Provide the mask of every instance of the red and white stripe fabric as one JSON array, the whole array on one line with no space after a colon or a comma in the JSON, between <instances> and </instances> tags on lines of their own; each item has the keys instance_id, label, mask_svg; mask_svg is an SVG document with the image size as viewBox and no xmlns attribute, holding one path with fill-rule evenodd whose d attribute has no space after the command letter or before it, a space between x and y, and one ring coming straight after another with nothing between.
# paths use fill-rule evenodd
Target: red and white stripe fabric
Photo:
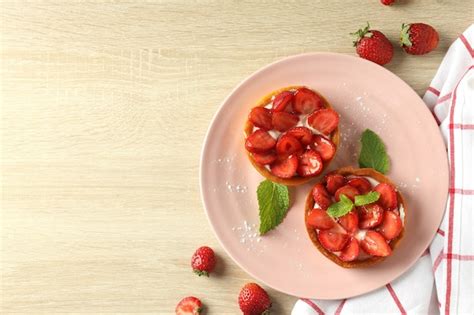
<instances>
[{"instance_id":1,"label":"red and white stripe fabric","mask_svg":"<svg viewBox=\"0 0 474 315\"><path fill-rule=\"evenodd\" d=\"M444 218L432 243L427 251L411 269L402 276L384 287L367 294L345 300L333 301L300 299L295 305L291 315L342 314L474 314L474 154L474 23L452 44L423 99L432 112L441 129L447 148L450 171L449 195Z\"/></svg>"}]
</instances>

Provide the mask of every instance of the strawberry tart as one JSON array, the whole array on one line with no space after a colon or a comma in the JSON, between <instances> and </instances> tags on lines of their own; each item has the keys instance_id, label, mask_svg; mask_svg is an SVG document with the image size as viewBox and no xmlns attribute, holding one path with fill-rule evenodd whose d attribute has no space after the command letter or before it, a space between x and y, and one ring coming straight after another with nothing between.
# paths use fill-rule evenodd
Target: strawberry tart
<instances>
[{"instance_id":1,"label":"strawberry tart","mask_svg":"<svg viewBox=\"0 0 474 315\"><path fill-rule=\"evenodd\" d=\"M298 86L292 86L275 91L263 98L251 111L245 126L245 146L250 160L254 167L265 177L274 182L291 186L300 185L321 174L334 157L339 143L339 115L320 94L306 87Z\"/></svg>"},{"instance_id":2,"label":"strawberry tart","mask_svg":"<svg viewBox=\"0 0 474 315\"><path fill-rule=\"evenodd\" d=\"M392 254L402 238L404 233L406 213L407 209L403 197L390 180L382 174L370 168L360 169L346 167L327 174L323 181L315 185L307 197L305 209L305 224L310 238L319 251L332 261L345 268L355 268L369 266L381 261Z\"/></svg>"}]
</instances>

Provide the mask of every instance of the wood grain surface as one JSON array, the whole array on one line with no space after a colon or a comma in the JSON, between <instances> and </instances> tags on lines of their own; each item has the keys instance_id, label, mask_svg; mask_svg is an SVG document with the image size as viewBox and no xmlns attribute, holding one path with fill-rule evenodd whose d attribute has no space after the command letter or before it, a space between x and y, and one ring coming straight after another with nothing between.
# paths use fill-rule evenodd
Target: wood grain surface
<instances>
[{"instance_id":1,"label":"wood grain surface","mask_svg":"<svg viewBox=\"0 0 474 315\"><path fill-rule=\"evenodd\" d=\"M400 0L400 5L388 8L380 5L378 0L239 1L184 1L4 1L0 2L1 66L1 280L0 313L138 313L173 314L178 299L191 294L200 297L207 306L207 314L238 314L237 297L240 287L252 279L224 253L208 224L199 195L198 169L201 146L207 128L220 103L236 84L261 67L282 57L305 52L326 51L354 54L349 34L370 19L374 28L382 30L396 43L401 22L427 22L439 29L441 41L437 51L421 57L408 56L397 50L393 62L387 67L405 80L420 94L426 89L450 43L473 21L473 2L469 0ZM219 257L218 271L209 279L194 277L189 266L190 255L202 243L214 247ZM274 302L274 314L289 314L296 298L268 290Z\"/></svg>"}]
</instances>

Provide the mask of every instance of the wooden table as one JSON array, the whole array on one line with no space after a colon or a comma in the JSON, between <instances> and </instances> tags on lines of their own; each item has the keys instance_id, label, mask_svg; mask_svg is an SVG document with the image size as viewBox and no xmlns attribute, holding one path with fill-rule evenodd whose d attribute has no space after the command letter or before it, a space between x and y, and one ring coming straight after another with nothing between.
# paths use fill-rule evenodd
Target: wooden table
<instances>
[{"instance_id":1,"label":"wooden table","mask_svg":"<svg viewBox=\"0 0 474 315\"><path fill-rule=\"evenodd\" d=\"M238 314L237 297L240 287L252 279L225 254L208 224L199 195L198 166L203 138L212 116L225 96L243 79L264 65L286 56L305 52L326 51L354 54L349 34L369 20L396 42L401 22L426 22L435 26L442 36L439 48L428 56L416 57L406 55L398 49L388 68L405 80L420 94L426 89L449 45L473 20L472 0L399 0L404 4L389 8L380 5L378 0L338 1L311 0L294 3L225 0L221 1L141 1L68 2L48 1L24 3L2 1L0 6L1 34L1 259L1 313L139 313L172 314L178 299L191 294L200 297L207 306L208 314ZM194 249L204 244L214 247L219 257L218 270L210 279L200 278L192 274L189 262ZM270 290L276 314L289 314L296 298Z\"/></svg>"}]
</instances>

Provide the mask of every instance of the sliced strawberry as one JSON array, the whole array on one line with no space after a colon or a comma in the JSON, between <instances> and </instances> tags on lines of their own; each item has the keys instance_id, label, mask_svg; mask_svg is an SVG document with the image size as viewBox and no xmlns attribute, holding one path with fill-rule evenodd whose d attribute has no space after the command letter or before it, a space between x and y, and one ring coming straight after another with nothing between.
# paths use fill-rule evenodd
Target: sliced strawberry
<instances>
[{"instance_id":1,"label":"sliced strawberry","mask_svg":"<svg viewBox=\"0 0 474 315\"><path fill-rule=\"evenodd\" d=\"M358 207L359 213L359 228L366 229L375 227L382 223L384 216L384 210L381 206L376 203L372 203L374 204L369 204L364 206Z\"/></svg>"},{"instance_id":2,"label":"sliced strawberry","mask_svg":"<svg viewBox=\"0 0 474 315\"><path fill-rule=\"evenodd\" d=\"M347 243L350 237L346 234L336 232L329 230L320 230L318 234L318 239L322 246L328 250L333 251L339 251L343 249Z\"/></svg>"},{"instance_id":3,"label":"sliced strawberry","mask_svg":"<svg viewBox=\"0 0 474 315\"><path fill-rule=\"evenodd\" d=\"M312 190L312 195L314 200L317 205L324 210L325 210L330 206L331 202L331 198L324 185L319 183L314 186Z\"/></svg>"},{"instance_id":4,"label":"sliced strawberry","mask_svg":"<svg viewBox=\"0 0 474 315\"><path fill-rule=\"evenodd\" d=\"M392 185L385 183L379 183L374 189L374 191L376 191L380 193L380 197L378 201L379 205L380 203L384 209L388 210L392 210L396 208L397 208L398 204L397 194L395 189Z\"/></svg>"},{"instance_id":5,"label":"sliced strawberry","mask_svg":"<svg viewBox=\"0 0 474 315\"><path fill-rule=\"evenodd\" d=\"M346 181L345 177L339 174L330 174L325 177L326 182L326 187L329 193L333 194L341 187L345 185Z\"/></svg>"},{"instance_id":6,"label":"sliced strawberry","mask_svg":"<svg viewBox=\"0 0 474 315\"><path fill-rule=\"evenodd\" d=\"M299 156L299 163L297 171L299 175L303 177L314 176L322 172L323 167L323 163L321 158L318 153L310 149L309 149Z\"/></svg>"},{"instance_id":7,"label":"sliced strawberry","mask_svg":"<svg viewBox=\"0 0 474 315\"><path fill-rule=\"evenodd\" d=\"M341 217L339 217L339 223L349 234L353 234L354 233L358 230L358 226L359 220L357 213L354 211L352 211Z\"/></svg>"},{"instance_id":8,"label":"sliced strawberry","mask_svg":"<svg viewBox=\"0 0 474 315\"><path fill-rule=\"evenodd\" d=\"M323 161L327 161L331 160L334 156L336 152L336 147L334 143L330 140L320 135L314 135L313 140L312 138L311 146L315 151L319 153Z\"/></svg>"},{"instance_id":9,"label":"sliced strawberry","mask_svg":"<svg viewBox=\"0 0 474 315\"><path fill-rule=\"evenodd\" d=\"M381 225L378 230L383 235L385 239L390 240L395 238L399 235L402 230L402 221L400 217L392 211L385 211L383 221Z\"/></svg>"},{"instance_id":10,"label":"sliced strawberry","mask_svg":"<svg viewBox=\"0 0 474 315\"><path fill-rule=\"evenodd\" d=\"M328 108L324 108L319 110L308 116L308 124L317 130L324 134L328 135L337 128L339 121L339 116L336 111Z\"/></svg>"},{"instance_id":11,"label":"sliced strawberry","mask_svg":"<svg viewBox=\"0 0 474 315\"><path fill-rule=\"evenodd\" d=\"M293 109L296 113L305 114L309 114L323 107L323 103L320 97L314 92L309 89L305 88L300 88L295 92L294 99Z\"/></svg>"},{"instance_id":12,"label":"sliced strawberry","mask_svg":"<svg viewBox=\"0 0 474 315\"><path fill-rule=\"evenodd\" d=\"M272 129L272 114L270 110L266 108L262 107L256 107L251 110L251 111L249 115L249 119L252 123L255 126L265 130L269 130Z\"/></svg>"},{"instance_id":13,"label":"sliced strawberry","mask_svg":"<svg viewBox=\"0 0 474 315\"><path fill-rule=\"evenodd\" d=\"M353 178L349 179L348 184L349 185L354 187L357 188L360 193L361 194L365 194L369 193L372 189L372 186L370 182L365 178L359 177L355 177L357 178Z\"/></svg>"},{"instance_id":14,"label":"sliced strawberry","mask_svg":"<svg viewBox=\"0 0 474 315\"><path fill-rule=\"evenodd\" d=\"M354 201L355 196L360 194L358 190L354 187L349 185L345 185L338 189L335 193L335 197L336 201L339 201L340 199L340 195L343 194L347 197L353 201Z\"/></svg>"},{"instance_id":15,"label":"sliced strawberry","mask_svg":"<svg viewBox=\"0 0 474 315\"><path fill-rule=\"evenodd\" d=\"M288 91L284 91L280 93L274 98L272 107L274 112L279 112L284 111L291 112L292 110L292 106L294 95L292 92Z\"/></svg>"},{"instance_id":16,"label":"sliced strawberry","mask_svg":"<svg viewBox=\"0 0 474 315\"><path fill-rule=\"evenodd\" d=\"M300 154L303 150L301 143L295 138L289 135L285 134L281 136L280 136L277 142L276 146L276 150L279 156L287 156L296 153Z\"/></svg>"},{"instance_id":17,"label":"sliced strawberry","mask_svg":"<svg viewBox=\"0 0 474 315\"><path fill-rule=\"evenodd\" d=\"M359 256L360 248L358 240L355 238L351 238L351 239L344 249L343 249L339 258L344 261L351 261L355 260Z\"/></svg>"},{"instance_id":18,"label":"sliced strawberry","mask_svg":"<svg viewBox=\"0 0 474 315\"><path fill-rule=\"evenodd\" d=\"M283 178L290 178L294 176L298 167L298 157L295 155L291 155L286 158L277 161L271 165L271 172L278 177Z\"/></svg>"},{"instance_id":19,"label":"sliced strawberry","mask_svg":"<svg viewBox=\"0 0 474 315\"><path fill-rule=\"evenodd\" d=\"M334 220L329 216L325 210L319 209L313 209L308 216L307 221L308 224L314 228L319 229L331 229L335 224Z\"/></svg>"},{"instance_id":20,"label":"sliced strawberry","mask_svg":"<svg viewBox=\"0 0 474 315\"><path fill-rule=\"evenodd\" d=\"M250 134L247 138L245 144L246 149L250 152L255 153L264 153L272 149L276 145L276 141L268 132L261 130L257 130Z\"/></svg>"},{"instance_id":21,"label":"sliced strawberry","mask_svg":"<svg viewBox=\"0 0 474 315\"><path fill-rule=\"evenodd\" d=\"M202 304L201 302L198 298L191 296L184 298L180 301L176 307L175 311L176 315L196 315L200 314L202 309Z\"/></svg>"},{"instance_id":22,"label":"sliced strawberry","mask_svg":"<svg viewBox=\"0 0 474 315\"><path fill-rule=\"evenodd\" d=\"M298 116L285 112L274 112L272 116L272 122L274 129L275 129L282 132L287 130L293 127L297 124L299 120Z\"/></svg>"},{"instance_id":23,"label":"sliced strawberry","mask_svg":"<svg viewBox=\"0 0 474 315\"><path fill-rule=\"evenodd\" d=\"M373 256L378 256L385 257L390 255L392 250L382 235L374 231L370 230L366 232L365 237L361 242L360 245L365 252Z\"/></svg>"},{"instance_id":24,"label":"sliced strawberry","mask_svg":"<svg viewBox=\"0 0 474 315\"><path fill-rule=\"evenodd\" d=\"M274 162L277 158L277 156L275 152L273 151L268 151L270 152L262 153L252 153L252 156L257 163L261 165L268 165Z\"/></svg>"},{"instance_id":25,"label":"sliced strawberry","mask_svg":"<svg viewBox=\"0 0 474 315\"><path fill-rule=\"evenodd\" d=\"M304 127L300 126L302 127L294 127L290 129L286 132L286 134L292 136L302 143L301 144L305 146L309 144L310 144L311 140L312 140L313 134L309 128Z\"/></svg>"}]
</instances>

